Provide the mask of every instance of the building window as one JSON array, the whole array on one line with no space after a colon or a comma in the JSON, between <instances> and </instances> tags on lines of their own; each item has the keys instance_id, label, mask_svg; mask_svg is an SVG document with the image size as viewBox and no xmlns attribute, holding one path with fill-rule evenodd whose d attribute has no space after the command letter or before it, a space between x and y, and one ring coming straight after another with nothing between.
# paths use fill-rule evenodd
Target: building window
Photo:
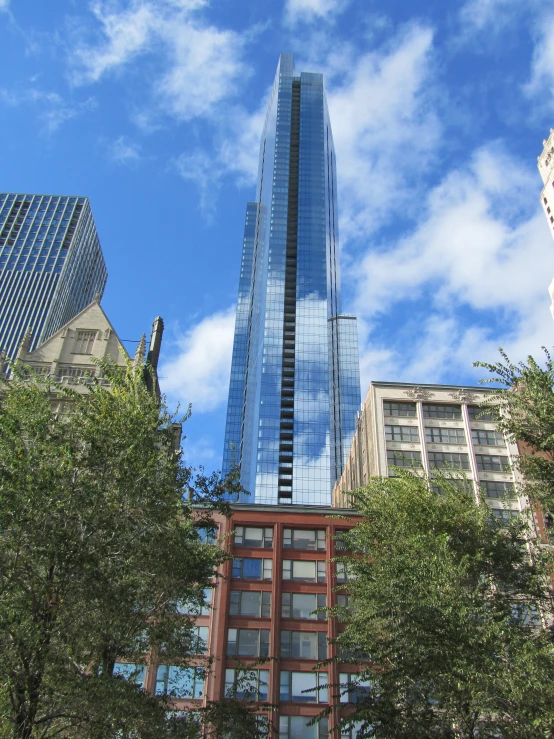
<instances>
[{"instance_id":1,"label":"building window","mask_svg":"<svg viewBox=\"0 0 554 739\"><path fill-rule=\"evenodd\" d=\"M285 528L283 531L283 548L288 549L311 550L326 550L326 534L325 530L310 530Z\"/></svg>"},{"instance_id":2,"label":"building window","mask_svg":"<svg viewBox=\"0 0 554 739\"><path fill-rule=\"evenodd\" d=\"M423 418L446 419L462 419L461 407L457 405L435 404L423 404Z\"/></svg>"},{"instance_id":3,"label":"building window","mask_svg":"<svg viewBox=\"0 0 554 739\"><path fill-rule=\"evenodd\" d=\"M136 683L141 688L143 688L146 673L146 669L145 665L132 663L124 663L116 662L114 666L113 676L119 676L127 680Z\"/></svg>"},{"instance_id":4,"label":"building window","mask_svg":"<svg viewBox=\"0 0 554 739\"><path fill-rule=\"evenodd\" d=\"M311 582L326 583L326 565L325 561L283 560L283 580L291 580L297 582Z\"/></svg>"},{"instance_id":5,"label":"building window","mask_svg":"<svg viewBox=\"0 0 554 739\"><path fill-rule=\"evenodd\" d=\"M393 466L398 467L413 468L411 467L421 468L422 464L421 456L421 452L417 451L395 450L387 450L387 462L389 467Z\"/></svg>"},{"instance_id":6,"label":"building window","mask_svg":"<svg viewBox=\"0 0 554 739\"><path fill-rule=\"evenodd\" d=\"M364 722L365 721L352 721L341 726L341 739L357 739L359 732L361 732L364 726ZM367 729L371 728L370 724L365 724L365 726Z\"/></svg>"},{"instance_id":7,"label":"building window","mask_svg":"<svg viewBox=\"0 0 554 739\"><path fill-rule=\"evenodd\" d=\"M322 718L317 722L312 725L308 725L311 719L303 716L285 716L281 715L279 719L279 739L328 739L329 735L328 724L328 717Z\"/></svg>"},{"instance_id":8,"label":"building window","mask_svg":"<svg viewBox=\"0 0 554 739\"><path fill-rule=\"evenodd\" d=\"M353 575L349 573L346 566L344 562L336 562L336 579L338 583L346 583L348 580L348 576L352 577Z\"/></svg>"},{"instance_id":9,"label":"building window","mask_svg":"<svg viewBox=\"0 0 554 739\"><path fill-rule=\"evenodd\" d=\"M271 615L271 592L267 591L249 591L233 590L230 594L230 615L248 616L269 618Z\"/></svg>"},{"instance_id":10,"label":"building window","mask_svg":"<svg viewBox=\"0 0 554 739\"><path fill-rule=\"evenodd\" d=\"M201 615L204 616L210 615L213 589L211 588L203 589L204 601L203 605L179 602L175 605L176 613L197 616Z\"/></svg>"},{"instance_id":11,"label":"building window","mask_svg":"<svg viewBox=\"0 0 554 739\"><path fill-rule=\"evenodd\" d=\"M97 335L96 331L87 330L85 331L78 331L75 341L73 352L75 354L83 354L88 355L92 354L93 345Z\"/></svg>"},{"instance_id":12,"label":"building window","mask_svg":"<svg viewBox=\"0 0 554 739\"><path fill-rule=\"evenodd\" d=\"M481 481L480 484L487 498L496 499L516 499L516 493L514 485L510 483L498 481Z\"/></svg>"},{"instance_id":13,"label":"building window","mask_svg":"<svg viewBox=\"0 0 554 739\"><path fill-rule=\"evenodd\" d=\"M245 558L234 558L232 566L232 577L236 579L272 580L272 559Z\"/></svg>"},{"instance_id":14,"label":"building window","mask_svg":"<svg viewBox=\"0 0 554 739\"><path fill-rule=\"evenodd\" d=\"M395 426L385 425L385 437L387 441L412 442L419 442L419 434L417 426Z\"/></svg>"},{"instance_id":15,"label":"building window","mask_svg":"<svg viewBox=\"0 0 554 739\"><path fill-rule=\"evenodd\" d=\"M281 658L288 658L320 660L327 658L327 632L321 632L289 631L285 630L281 632Z\"/></svg>"},{"instance_id":16,"label":"building window","mask_svg":"<svg viewBox=\"0 0 554 739\"><path fill-rule=\"evenodd\" d=\"M441 494L445 493L444 487L447 485L467 493L473 493L473 485L471 480L449 477L445 478L445 483L430 482L430 488L433 493Z\"/></svg>"},{"instance_id":17,"label":"building window","mask_svg":"<svg viewBox=\"0 0 554 739\"><path fill-rule=\"evenodd\" d=\"M425 427L425 437L427 442L435 443L456 444L465 444L466 442L464 430L461 428Z\"/></svg>"},{"instance_id":18,"label":"building window","mask_svg":"<svg viewBox=\"0 0 554 739\"><path fill-rule=\"evenodd\" d=\"M385 416L394 417L416 417L417 415L416 403L408 403L384 401L383 406Z\"/></svg>"},{"instance_id":19,"label":"building window","mask_svg":"<svg viewBox=\"0 0 554 739\"><path fill-rule=\"evenodd\" d=\"M316 594L295 593L285 592L282 595L282 618L326 620L326 610L318 610L321 609L326 609L326 594L322 593Z\"/></svg>"},{"instance_id":20,"label":"building window","mask_svg":"<svg viewBox=\"0 0 554 739\"><path fill-rule=\"evenodd\" d=\"M368 679L362 680L358 679L358 675L355 673L340 673L339 678L341 691L340 700L341 703L356 703L361 700L370 693L372 682Z\"/></svg>"},{"instance_id":21,"label":"building window","mask_svg":"<svg viewBox=\"0 0 554 739\"><path fill-rule=\"evenodd\" d=\"M490 430L472 429L472 439L474 444L484 446L492 446L505 447L505 441L502 433Z\"/></svg>"},{"instance_id":22,"label":"building window","mask_svg":"<svg viewBox=\"0 0 554 739\"><path fill-rule=\"evenodd\" d=\"M493 518L502 523L508 523L512 520L520 517L520 512L516 510L505 509L491 508L491 514Z\"/></svg>"},{"instance_id":23,"label":"building window","mask_svg":"<svg viewBox=\"0 0 554 739\"><path fill-rule=\"evenodd\" d=\"M349 533L349 530L336 530L335 535L335 547L337 551L347 551L350 546L349 542L346 540L345 535Z\"/></svg>"},{"instance_id":24,"label":"building window","mask_svg":"<svg viewBox=\"0 0 554 739\"><path fill-rule=\"evenodd\" d=\"M495 422L499 419L495 409L491 407L485 407L468 405L468 415L470 420L480 421L485 422Z\"/></svg>"},{"instance_id":25,"label":"building window","mask_svg":"<svg viewBox=\"0 0 554 739\"><path fill-rule=\"evenodd\" d=\"M234 542L236 546L240 546L262 548L272 548L273 544L273 528L271 527L264 528L237 526L235 530Z\"/></svg>"},{"instance_id":26,"label":"building window","mask_svg":"<svg viewBox=\"0 0 554 739\"><path fill-rule=\"evenodd\" d=\"M328 676L326 672L298 672L282 670L280 676L280 701L286 701L312 703L328 703L328 688L327 690Z\"/></svg>"},{"instance_id":27,"label":"building window","mask_svg":"<svg viewBox=\"0 0 554 739\"><path fill-rule=\"evenodd\" d=\"M192 634L191 653L197 655L206 654L208 649L209 628L206 626L195 626L193 629Z\"/></svg>"},{"instance_id":28,"label":"building window","mask_svg":"<svg viewBox=\"0 0 554 739\"><path fill-rule=\"evenodd\" d=\"M157 670L156 681L156 695L167 695L171 697L182 698L201 698L204 693L205 669L200 667L182 667L176 666L160 665Z\"/></svg>"},{"instance_id":29,"label":"building window","mask_svg":"<svg viewBox=\"0 0 554 739\"><path fill-rule=\"evenodd\" d=\"M476 458L478 470L484 471L501 472L509 472L510 466L508 457L500 455L499 456L493 455L476 454Z\"/></svg>"},{"instance_id":30,"label":"building window","mask_svg":"<svg viewBox=\"0 0 554 739\"><path fill-rule=\"evenodd\" d=\"M268 701L269 670L244 670L226 669L225 674L225 694L227 698L233 698L238 700L259 701Z\"/></svg>"},{"instance_id":31,"label":"building window","mask_svg":"<svg viewBox=\"0 0 554 739\"><path fill-rule=\"evenodd\" d=\"M216 541L218 533L218 527L215 525L211 526L200 526L196 528L196 532L198 535L202 543L214 545Z\"/></svg>"},{"instance_id":32,"label":"building window","mask_svg":"<svg viewBox=\"0 0 554 739\"><path fill-rule=\"evenodd\" d=\"M265 657L269 655L269 651L270 633L269 629L243 629L229 628L228 633L227 656L261 657Z\"/></svg>"},{"instance_id":33,"label":"building window","mask_svg":"<svg viewBox=\"0 0 554 739\"><path fill-rule=\"evenodd\" d=\"M428 455L430 467L438 469L444 468L470 470L468 454L462 453L434 452L429 452Z\"/></svg>"}]
</instances>

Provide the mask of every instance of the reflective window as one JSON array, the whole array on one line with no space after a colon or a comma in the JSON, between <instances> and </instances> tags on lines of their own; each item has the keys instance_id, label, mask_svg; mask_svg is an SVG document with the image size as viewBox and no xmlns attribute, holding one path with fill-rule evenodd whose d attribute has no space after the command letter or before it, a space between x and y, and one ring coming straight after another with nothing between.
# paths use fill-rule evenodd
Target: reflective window
<instances>
[{"instance_id":1,"label":"reflective window","mask_svg":"<svg viewBox=\"0 0 554 739\"><path fill-rule=\"evenodd\" d=\"M440 468L469 470L470 468L468 454L462 453L436 452L429 452L428 454L429 464L431 468L441 469Z\"/></svg>"},{"instance_id":2,"label":"reflective window","mask_svg":"<svg viewBox=\"0 0 554 739\"><path fill-rule=\"evenodd\" d=\"M510 472L510 465L508 456L476 454L477 468L482 471L503 472Z\"/></svg>"},{"instance_id":3,"label":"reflective window","mask_svg":"<svg viewBox=\"0 0 554 739\"><path fill-rule=\"evenodd\" d=\"M503 434L497 431L477 429L472 429L472 439L474 444L480 445L504 447L506 446Z\"/></svg>"},{"instance_id":4,"label":"reflective window","mask_svg":"<svg viewBox=\"0 0 554 739\"><path fill-rule=\"evenodd\" d=\"M383 406L385 416L398 417L417 417L417 408L415 403L405 403L388 401L384 401Z\"/></svg>"},{"instance_id":5,"label":"reflective window","mask_svg":"<svg viewBox=\"0 0 554 739\"><path fill-rule=\"evenodd\" d=\"M282 670L280 676L280 701L286 701L312 703L328 703L328 675L324 672L299 672Z\"/></svg>"},{"instance_id":6,"label":"reflective window","mask_svg":"<svg viewBox=\"0 0 554 739\"><path fill-rule=\"evenodd\" d=\"M191 646L191 654L206 654L208 647L209 628L206 626L195 626L193 630L193 638Z\"/></svg>"},{"instance_id":7,"label":"reflective window","mask_svg":"<svg viewBox=\"0 0 554 739\"><path fill-rule=\"evenodd\" d=\"M487 422L495 422L498 420L497 415L495 410L491 408L476 406L468 405L468 415L470 420L480 421Z\"/></svg>"},{"instance_id":8,"label":"reflective window","mask_svg":"<svg viewBox=\"0 0 554 739\"><path fill-rule=\"evenodd\" d=\"M272 559L247 558L234 558L232 566L232 577L238 579L268 580L272 579Z\"/></svg>"},{"instance_id":9,"label":"reflective window","mask_svg":"<svg viewBox=\"0 0 554 739\"><path fill-rule=\"evenodd\" d=\"M264 701L268 700L269 670L244 670L226 669L225 674L225 693L226 697L241 700L251 700Z\"/></svg>"},{"instance_id":10,"label":"reflective window","mask_svg":"<svg viewBox=\"0 0 554 739\"><path fill-rule=\"evenodd\" d=\"M491 508L491 515L498 521L502 523L508 523L512 520L520 517L520 512L516 510L505 509Z\"/></svg>"},{"instance_id":11,"label":"reflective window","mask_svg":"<svg viewBox=\"0 0 554 739\"><path fill-rule=\"evenodd\" d=\"M324 717L312 725L308 725L312 718L300 716L290 716L280 715L279 722L279 739L328 739L329 734L328 725L328 718Z\"/></svg>"},{"instance_id":12,"label":"reflective window","mask_svg":"<svg viewBox=\"0 0 554 739\"><path fill-rule=\"evenodd\" d=\"M364 698L371 691L372 681L368 679L359 679L357 673L339 673L339 679L341 688L340 703L356 703Z\"/></svg>"},{"instance_id":13,"label":"reflective window","mask_svg":"<svg viewBox=\"0 0 554 739\"><path fill-rule=\"evenodd\" d=\"M281 633L281 658L311 659L315 660L327 658L327 632L321 632L287 631L283 630Z\"/></svg>"},{"instance_id":14,"label":"reflective window","mask_svg":"<svg viewBox=\"0 0 554 739\"><path fill-rule=\"evenodd\" d=\"M408 468L420 468L422 464L421 459L421 451L399 450L387 450L387 462L389 467L392 466Z\"/></svg>"},{"instance_id":15,"label":"reflective window","mask_svg":"<svg viewBox=\"0 0 554 739\"><path fill-rule=\"evenodd\" d=\"M313 550L325 550L326 546L326 530L310 530L285 528L283 531L283 547L288 549Z\"/></svg>"},{"instance_id":16,"label":"reflective window","mask_svg":"<svg viewBox=\"0 0 554 739\"><path fill-rule=\"evenodd\" d=\"M179 602L175 606L176 612L180 614L195 615L195 616L202 615L209 615L211 610L211 606L213 590L212 588L203 588L204 601L203 605Z\"/></svg>"},{"instance_id":17,"label":"reflective window","mask_svg":"<svg viewBox=\"0 0 554 739\"><path fill-rule=\"evenodd\" d=\"M433 443L460 444L465 444L466 442L464 430L460 428L426 427L425 430L425 435L426 441Z\"/></svg>"},{"instance_id":18,"label":"reflective window","mask_svg":"<svg viewBox=\"0 0 554 739\"><path fill-rule=\"evenodd\" d=\"M388 441L411 442L419 442L419 432L417 426L399 426L385 425L385 437Z\"/></svg>"},{"instance_id":19,"label":"reflective window","mask_svg":"<svg viewBox=\"0 0 554 739\"><path fill-rule=\"evenodd\" d=\"M156 695L166 695L178 698L201 698L204 693L205 669L200 667L187 667L160 665L157 670L156 681Z\"/></svg>"},{"instance_id":20,"label":"reflective window","mask_svg":"<svg viewBox=\"0 0 554 739\"><path fill-rule=\"evenodd\" d=\"M230 594L230 615L235 615L270 618L271 614L271 592L267 591L243 591L233 590Z\"/></svg>"},{"instance_id":21,"label":"reflective window","mask_svg":"<svg viewBox=\"0 0 554 739\"><path fill-rule=\"evenodd\" d=\"M263 548L272 548L273 544L273 528L267 527L263 528L255 527L236 526L235 531L234 542L236 546L241 546Z\"/></svg>"},{"instance_id":22,"label":"reflective window","mask_svg":"<svg viewBox=\"0 0 554 739\"><path fill-rule=\"evenodd\" d=\"M480 481L480 485L484 492L487 498L500 499L504 498L513 499L517 497L515 488L512 483L497 481Z\"/></svg>"},{"instance_id":23,"label":"reflective window","mask_svg":"<svg viewBox=\"0 0 554 739\"><path fill-rule=\"evenodd\" d=\"M461 407L459 405L433 404L423 403L423 414L424 418L455 419L462 419Z\"/></svg>"},{"instance_id":24,"label":"reflective window","mask_svg":"<svg viewBox=\"0 0 554 739\"><path fill-rule=\"evenodd\" d=\"M126 663L116 662L114 666L113 676L120 676L127 680L134 682L140 687L143 688L146 673L146 669L145 665L130 663Z\"/></svg>"},{"instance_id":25,"label":"reflective window","mask_svg":"<svg viewBox=\"0 0 554 739\"><path fill-rule=\"evenodd\" d=\"M325 561L284 560L283 561L283 580L290 580L298 582L313 582L324 583L326 580L326 565Z\"/></svg>"},{"instance_id":26,"label":"reflective window","mask_svg":"<svg viewBox=\"0 0 554 739\"><path fill-rule=\"evenodd\" d=\"M228 636L227 655L234 656L264 657L269 655L269 649L270 631L267 629L242 629L230 628L228 631Z\"/></svg>"},{"instance_id":27,"label":"reflective window","mask_svg":"<svg viewBox=\"0 0 554 739\"><path fill-rule=\"evenodd\" d=\"M326 594L322 593L316 594L294 593L284 592L282 595L282 617L285 618L326 620L326 612L317 610L326 608Z\"/></svg>"}]
</instances>

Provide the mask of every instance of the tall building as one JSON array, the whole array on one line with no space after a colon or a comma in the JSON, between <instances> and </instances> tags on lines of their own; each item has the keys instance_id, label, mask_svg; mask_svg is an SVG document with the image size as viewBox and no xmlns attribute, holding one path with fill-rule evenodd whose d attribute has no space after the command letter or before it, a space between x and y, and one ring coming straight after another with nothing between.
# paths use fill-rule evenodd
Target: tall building
<instances>
[{"instance_id":1,"label":"tall building","mask_svg":"<svg viewBox=\"0 0 554 739\"><path fill-rule=\"evenodd\" d=\"M543 183L543 189L541 193L541 204L548 222L551 234L554 236L554 129L551 128L549 138L543 142L543 150L541 154L538 158L537 164ZM554 278L548 288L552 302L550 310L554 319Z\"/></svg>"},{"instance_id":2,"label":"tall building","mask_svg":"<svg viewBox=\"0 0 554 739\"><path fill-rule=\"evenodd\" d=\"M224 473L234 464L240 465L242 486L251 494L244 501L267 504L283 503L329 505L333 483L339 478L351 444L360 397L356 318L341 314L336 169L334 146L321 73L295 75L293 55L282 54L279 61L261 140L256 201L247 204L223 461Z\"/></svg>"},{"instance_id":3,"label":"tall building","mask_svg":"<svg viewBox=\"0 0 554 739\"><path fill-rule=\"evenodd\" d=\"M46 340L93 301L95 294L102 295L107 279L107 272L88 198L0 193L0 348L13 360L27 330L31 328L30 352Z\"/></svg>"},{"instance_id":4,"label":"tall building","mask_svg":"<svg viewBox=\"0 0 554 739\"><path fill-rule=\"evenodd\" d=\"M394 467L406 467L419 470L421 474L431 478L436 470L459 470L467 481L465 485L477 495L479 487L483 492L491 509L491 514L503 520L516 516L529 505L527 499L518 496L513 462L518 453L518 448L497 431L494 417L480 405L487 400L487 391L482 388L463 388L458 386L425 384L417 386L401 383L372 382L357 421L357 427L347 463L333 493L334 504L345 506L348 502L348 492L366 484L370 477L395 475Z\"/></svg>"}]
</instances>

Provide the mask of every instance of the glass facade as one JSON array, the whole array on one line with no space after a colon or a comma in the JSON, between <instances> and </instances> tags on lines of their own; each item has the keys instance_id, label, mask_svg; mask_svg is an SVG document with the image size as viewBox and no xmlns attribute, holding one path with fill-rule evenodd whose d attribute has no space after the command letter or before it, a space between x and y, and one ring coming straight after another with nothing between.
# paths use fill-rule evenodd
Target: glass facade
<instances>
[{"instance_id":1,"label":"glass facade","mask_svg":"<svg viewBox=\"0 0 554 739\"><path fill-rule=\"evenodd\" d=\"M2 299L0 313L0 350L5 350L9 358L14 359L26 330L31 327L30 352L46 340L93 301L95 295L103 293L107 278L107 272L88 198L0 193L0 294Z\"/></svg>"},{"instance_id":2,"label":"glass facade","mask_svg":"<svg viewBox=\"0 0 554 739\"><path fill-rule=\"evenodd\" d=\"M235 464L240 465L242 486L251 494L243 502L329 505L333 484L340 476L350 448L360 401L359 369L356 318L341 315L335 155L322 75L307 73L295 76L293 55L281 55L269 103L261 143L256 202L247 204L222 471L226 472Z\"/></svg>"}]
</instances>

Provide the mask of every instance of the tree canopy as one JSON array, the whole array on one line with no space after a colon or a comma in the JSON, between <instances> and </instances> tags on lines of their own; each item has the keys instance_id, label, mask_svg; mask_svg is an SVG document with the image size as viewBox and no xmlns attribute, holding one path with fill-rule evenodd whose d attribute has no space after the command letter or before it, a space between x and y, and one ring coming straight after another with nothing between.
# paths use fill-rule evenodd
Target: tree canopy
<instances>
[{"instance_id":1,"label":"tree canopy","mask_svg":"<svg viewBox=\"0 0 554 739\"><path fill-rule=\"evenodd\" d=\"M223 494L236 491L235 480L197 474L185 464L175 444L175 416L145 386L142 369L129 363L125 369L106 362L101 366L111 388L92 381L89 394L79 395L55 385L49 378L30 377L16 371L0 390L0 736L24 739L67 737L175 736L179 722L167 720L166 699L140 690L131 680L122 679L113 668L119 658L132 663L144 663L145 655L161 650L186 665L193 641L192 619L177 616L179 603L200 604L218 566L226 556L222 546L205 542L198 527L213 526L213 508L224 509ZM64 403L64 413L53 413L52 394Z\"/></svg>"},{"instance_id":2,"label":"tree canopy","mask_svg":"<svg viewBox=\"0 0 554 739\"><path fill-rule=\"evenodd\" d=\"M354 492L355 505L364 516L344 538L350 553L341 558L348 572L349 606L336 609L346 628L339 638L340 647L359 665L360 672L347 689L355 705L351 720L358 722L358 735L384 739L517 737L517 739L554 736L554 649L551 630L542 628L541 613L550 618L549 558L534 541L525 542L530 533L525 520L513 520L506 526L492 519L484 500L478 502L455 481L440 480L441 495L433 491L426 480L408 471L398 471L400 477L371 479L367 487Z\"/></svg>"}]
</instances>

